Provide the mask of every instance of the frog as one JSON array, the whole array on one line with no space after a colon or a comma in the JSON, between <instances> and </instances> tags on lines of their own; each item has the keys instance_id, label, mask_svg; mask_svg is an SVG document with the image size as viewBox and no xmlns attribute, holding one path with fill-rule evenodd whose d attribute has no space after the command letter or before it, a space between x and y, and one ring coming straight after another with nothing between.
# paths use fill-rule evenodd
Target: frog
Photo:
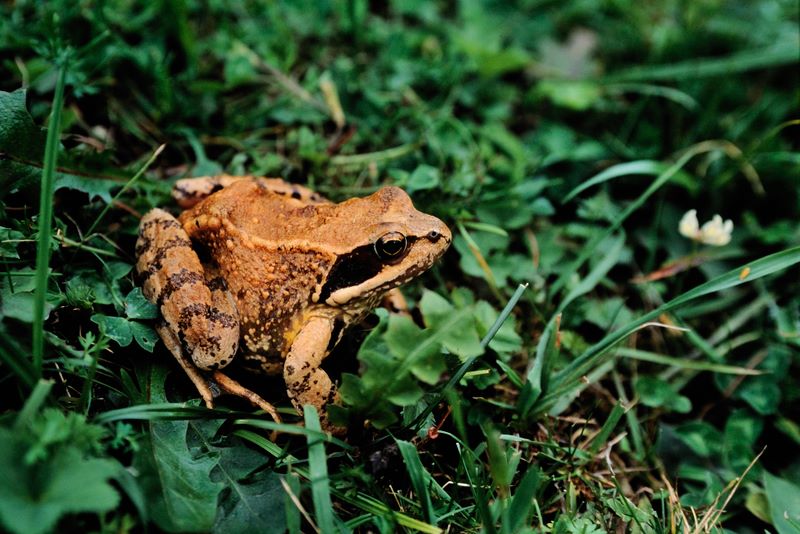
<instances>
[{"instance_id":1,"label":"frog","mask_svg":"<svg viewBox=\"0 0 800 534\"><path fill-rule=\"evenodd\" d=\"M136 246L136 269L145 297L159 308L161 317L155 329L194 385L206 406L213 409L216 397L223 393L240 396L281 422L277 409L260 395L231 378L223 369L233 364L255 373L282 375L291 404L301 414L304 404L316 407L323 430L343 435L345 429L330 422L329 406L341 403L337 387L321 365L349 328L361 322L380 304L401 312L405 306L398 287L426 272L447 250L453 237L445 222L417 210L405 190L387 185L368 195L334 203L309 188L277 178L222 175L177 180L171 193L182 210L176 218L163 208L154 208L141 218Z\"/></svg>"}]
</instances>

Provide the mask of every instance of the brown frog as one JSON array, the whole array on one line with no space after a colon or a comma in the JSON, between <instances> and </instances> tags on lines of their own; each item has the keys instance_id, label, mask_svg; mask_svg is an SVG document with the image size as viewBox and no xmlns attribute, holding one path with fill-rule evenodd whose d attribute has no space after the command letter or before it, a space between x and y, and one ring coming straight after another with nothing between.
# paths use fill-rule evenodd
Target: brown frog
<instances>
[{"instance_id":1,"label":"brown frog","mask_svg":"<svg viewBox=\"0 0 800 534\"><path fill-rule=\"evenodd\" d=\"M306 188L269 178L223 176L178 180L172 194L185 210L177 219L162 209L152 209L141 221L137 246L137 271L142 278L145 297L159 306L163 318L156 330L193 382L208 407L213 407L213 385L249 400L279 420L273 406L220 371L236 359L246 367L269 374L283 374L290 400L298 411L307 403L318 408L324 429L342 432L329 424L326 406L337 401L336 387L320 366L348 327L362 320L381 300L399 302L396 287L425 272L445 252L451 241L451 231L438 219L415 210L408 195L397 187L384 187L370 196L332 203Z\"/></svg>"}]
</instances>

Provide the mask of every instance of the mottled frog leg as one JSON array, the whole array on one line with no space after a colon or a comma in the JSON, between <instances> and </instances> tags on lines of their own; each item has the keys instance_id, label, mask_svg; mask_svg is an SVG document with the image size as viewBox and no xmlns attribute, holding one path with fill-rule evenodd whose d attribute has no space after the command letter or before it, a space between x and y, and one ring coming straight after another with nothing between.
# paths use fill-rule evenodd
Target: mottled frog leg
<instances>
[{"instance_id":1,"label":"mottled frog leg","mask_svg":"<svg viewBox=\"0 0 800 534\"><path fill-rule=\"evenodd\" d=\"M172 353L194 385L204 402L207 408L214 409L214 394L208 382L198 369L183 353L179 339L163 321L156 326L156 330L162 339L168 350Z\"/></svg>"},{"instance_id":2,"label":"mottled frog leg","mask_svg":"<svg viewBox=\"0 0 800 534\"><path fill-rule=\"evenodd\" d=\"M145 215L140 224L136 248L137 262L136 268L143 281L143 292L147 299L159 307L163 320L158 330L167 347L176 358L195 384L207 405L211 406L213 397L199 370L211 370L223 367L231 361L238 348L239 327L236 309L224 286L224 281L213 272L207 273L191 245L191 241L177 220L164 210L154 209Z\"/></svg>"},{"instance_id":3,"label":"mottled frog leg","mask_svg":"<svg viewBox=\"0 0 800 534\"><path fill-rule=\"evenodd\" d=\"M200 177L178 180L173 187L172 196L182 208L190 208L210 195L238 181L245 180L254 180L262 187L272 192L297 199L309 204L315 204L328 203L329 201L317 193L303 186L290 183L278 178L273 178L249 176L235 176L224 174L221 175Z\"/></svg>"},{"instance_id":4,"label":"mottled frog leg","mask_svg":"<svg viewBox=\"0 0 800 534\"><path fill-rule=\"evenodd\" d=\"M345 428L332 426L328 419L327 406L337 402L339 397L335 387L330 378L320 366L329 351L334 328L334 322L325 318L313 318L305 325L295 337L284 365L284 378L289 396L295 408L301 413L304 405L311 404L317 408L323 429L338 434L345 433Z\"/></svg>"},{"instance_id":5,"label":"mottled frog leg","mask_svg":"<svg viewBox=\"0 0 800 534\"><path fill-rule=\"evenodd\" d=\"M220 371L214 371L212 375L214 381L218 384L221 389L230 394L246 399L254 406L261 409L269 414L276 423L281 423L282 421L277 411L273 405L266 401L260 396L254 392L246 388Z\"/></svg>"},{"instance_id":6,"label":"mottled frog leg","mask_svg":"<svg viewBox=\"0 0 800 534\"><path fill-rule=\"evenodd\" d=\"M388 291L383 297L381 301L381 307L386 308L389 312L405 315L409 315L408 305L406 300L398 288L395 288Z\"/></svg>"},{"instance_id":7,"label":"mottled frog leg","mask_svg":"<svg viewBox=\"0 0 800 534\"><path fill-rule=\"evenodd\" d=\"M196 254L186 233L177 220L164 210L154 209L145 215L140 224L137 246L137 271L143 280L143 294L159 307L166 326L177 338L179 346L197 367L203 370L211 370L223 367L231 361L238 348L239 327L237 314L223 291L214 291L214 297L205 276L205 270Z\"/></svg>"}]
</instances>

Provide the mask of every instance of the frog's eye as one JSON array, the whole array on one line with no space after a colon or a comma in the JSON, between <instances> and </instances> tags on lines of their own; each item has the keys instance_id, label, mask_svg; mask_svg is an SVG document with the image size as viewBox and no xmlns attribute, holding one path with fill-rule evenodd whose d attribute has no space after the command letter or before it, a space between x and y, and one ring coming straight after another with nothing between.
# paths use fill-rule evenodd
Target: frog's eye
<instances>
[{"instance_id":1,"label":"frog's eye","mask_svg":"<svg viewBox=\"0 0 800 534\"><path fill-rule=\"evenodd\" d=\"M407 239L402 233L396 232L389 232L374 242L374 249L376 254L382 261L390 261L400 259L407 248Z\"/></svg>"}]
</instances>

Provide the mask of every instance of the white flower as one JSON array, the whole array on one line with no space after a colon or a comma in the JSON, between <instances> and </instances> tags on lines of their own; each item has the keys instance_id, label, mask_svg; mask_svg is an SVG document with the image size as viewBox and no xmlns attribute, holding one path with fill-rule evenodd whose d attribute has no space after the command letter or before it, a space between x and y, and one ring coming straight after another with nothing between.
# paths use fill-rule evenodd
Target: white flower
<instances>
[{"instance_id":1,"label":"white flower","mask_svg":"<svg viewBox=\"0 0 800 534\"><path fill-rule=\"evenodd\" d=\"M730 242L733 228L733 223L730 219L723 222L721 215L715 214L711 221L706 222L702 227L700 231L702 235L700 240L706 244L716 246L724 246Z\"/></svg>"},{"instance_id":2,"label":"white flower","mask_svg":"<svg viewBox=\"0 0 800 534\"><path fill-rule=\"evenodd\" d=\"M712 219L704 224L700 227L697 217L697 211L693 209L686 212L679 223L679 233L688 238L708 245L717 246L724 246L730 242L734 223L730 220L723 221L721 215L715 214Z\"/></svg>"},{"instance_id":3,"label":"white flower","mask_svg":"<svg viewBox=\"0 0 800 534\"><path fill-rule=\"evenodd\" d=\"M697 210L693 209L685 213L679 223L679 231L681 235L693 240L700 240L700 235L699 222L697 218Z\"/></svg>"}]
</instances>

